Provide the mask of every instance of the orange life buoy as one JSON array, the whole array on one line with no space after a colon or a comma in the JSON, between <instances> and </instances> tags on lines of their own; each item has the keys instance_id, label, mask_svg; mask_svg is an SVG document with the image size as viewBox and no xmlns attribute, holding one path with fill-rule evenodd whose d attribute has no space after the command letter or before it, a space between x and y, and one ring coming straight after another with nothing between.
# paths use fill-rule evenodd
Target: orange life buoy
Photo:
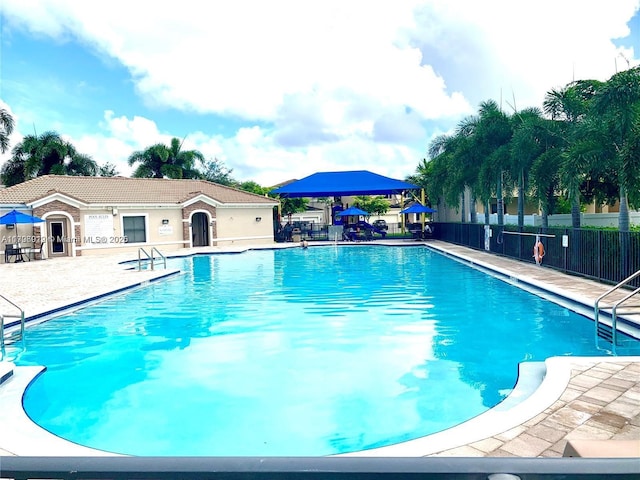
<instances>
[{"instance_id":1,"label":"orange life buoy","mask_svg":"<svg viewBox=\"0 0 640 480\"><path fill-rule=\"evenodd\" d=\"M543 243L539 241L541 240L537 240L533 248L533 255L537 264L540 265L545 254Z\"/></svg>"}]
</instances>

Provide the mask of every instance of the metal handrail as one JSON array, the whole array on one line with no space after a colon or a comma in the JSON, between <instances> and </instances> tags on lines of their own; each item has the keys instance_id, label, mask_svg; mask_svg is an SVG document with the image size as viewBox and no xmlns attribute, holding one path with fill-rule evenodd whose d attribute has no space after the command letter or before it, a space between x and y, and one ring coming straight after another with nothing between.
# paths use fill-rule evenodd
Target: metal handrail
<instances>
[{"instance_id":1,"label":"metal handrail","mask_svg":"<svg viewBox=\"0 0 640 480\"><path fill-rule=\"evenodd\" d=\"M615 346L617 343L617 310L619 306L634 296L640 293L640 287L630 293L620 300L613 304L612 311L612 344Z\"/></svg>"},{"instance_id":2,"label":"metal handrail","mask_svg":"<svg viewBox=\"0 0 640 480\"><path fill-rule=\"evenodd\" d=\"M594 314L596 342L598 341L599 315L601 307L599 305L602 300L611 294L624 286L636 278L640 276L640 270L639 270L616 285L612 287L596 299L594 305ZM617 310L620 305L636 295L640 292L640 287L616 302L610 307L612 311L612 344L615 349L617 338Z\"/></svg>"},{"instance_id":3,"label":"metal handrail","mask_svg":"<svg viewBox=\"0 0 640 480\"><path fill-rule=\"evenodd\" d=\"M151 263L153 262L152 258L148 252L142 247L141 246L138 250L138 270L142 270L142 259L143 261L141 254L144 254L147 260L151 261Z\"/></svg>"},{"instance_id":4,"label":"metal handrail","mask_svg":"<svg viewBox=\"0 0 640 480\"><path fill-rule=\"evenodd\" d=\"M20 319L20 333L19 338L22 339L24 338L24 327L25 319L24 310L17 305L12 301L0 294L0 298L11 305L17 309L21 313L18 315L14 315L0 314L0 350L1 354L2 354L0 358L4 358L5 352L5 339L4 328L5 330L4 320L7 318L16 318Z\"/></svg>"},{"instance_id":5,"label":"metal handrail","mask_svg":"<svg viewBox=\"0 0 640 480\"><path fill-rule=\"evenodd\" d=\"M151 253L147 252L142 246L138 250L138 270L142 270L142 263L143 259L141 253L147 258L145 260L150 262L151 270L155 270L155 262L156 254L162 260L164 269L166 269L166 257L155 247L151 247Z\"/></svg>"},{"instance_id":6,"label":"metal handrail","mask_svg":"<svg viewBox=\"0 0 640 480\"><path fill-rule=\"evenodd\" d=\"M152 246L151 252L152 258L151 263L152 261L152 271L154 268L154 260L155 256L154 255L154 251L162 260L164 269L166 269L166 258L157 248L153 247Z\"/></svg>"}]
</instances>

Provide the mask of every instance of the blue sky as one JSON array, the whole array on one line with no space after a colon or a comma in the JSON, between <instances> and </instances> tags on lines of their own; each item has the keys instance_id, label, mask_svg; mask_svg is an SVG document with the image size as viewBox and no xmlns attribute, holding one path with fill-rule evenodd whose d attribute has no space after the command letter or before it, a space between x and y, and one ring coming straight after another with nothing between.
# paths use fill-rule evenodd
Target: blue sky
<instances>
[{"instance_id":1,"label":"blue sky","mask_svg":"<svg viewBox=\"0 0 640 480\"><path fill-rule=\"evenodd\" d=\"M125 160L133 152L174 137L185 138L185 148L197 148L209 159L220 158L238 180L253 180L266 186L321 171L365 169L400 179L413 172L433 137L450 131L465 116L476 113L479 103L486 99L502 100L505 110L541 105L545 92L579 78L605 79L628 65L637 65L640 55L640 0L593 1L587 9L582 1L430 0L300 2L292 0L217 2L183 0L177 9L175 2L159 1L4 0L0 5L0 104L18 120L12 146L27 134L55 130L101 164L112 162L123 176L132 173Z\"/></svg>"}]
</instances>

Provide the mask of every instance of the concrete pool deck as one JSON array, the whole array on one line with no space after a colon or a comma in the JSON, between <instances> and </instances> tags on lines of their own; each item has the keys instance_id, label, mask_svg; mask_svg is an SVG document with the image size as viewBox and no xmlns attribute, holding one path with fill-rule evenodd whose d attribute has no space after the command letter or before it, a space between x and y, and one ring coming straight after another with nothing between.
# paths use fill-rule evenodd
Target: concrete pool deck
<instances>
[{"instance_id":1,"label":"concrete pool deck","mask_svg":"<svg viewBox=\"0 0 640 480\"><path fill-rule=\"evenodd\" d=\"M600 440L640 440L640 357L555 357L546 361L546 371L538 389L524 400L507 409L499 406L473 420L453 429L410 442L354 454L373 456L492 456L553 457L562 456L567 441L583 439ZM67 306L95 300L111 292L144 286L167 275L177 274L177 270L134 271L131 264L125 265L118 262L133 259L133 254L52 259L15 264L0 264L0 293L24 309L27 317L41 316L46 319L46 312L60 312ZM595 299L610 286L540 267L437 241L426 241L428 246L482 269L492 270L508 282L534 286L544 291L569 299L577 310L583 309L587 314ZM96 451L87 451L76 445L68 449L55 447L50 435L45 435L14 407L5 408L6 397L11 394L15 405L17 395L19 411L21 393L39 370L32 367L17 367L17 373L0 386L0 455L96 455ZM252 247L244 247L179 250L178 254L238 252ZM376 244L415 246L424 242L386 241ZM276 245L284 249L295 245Z\"/></svg>"}]
</instances>

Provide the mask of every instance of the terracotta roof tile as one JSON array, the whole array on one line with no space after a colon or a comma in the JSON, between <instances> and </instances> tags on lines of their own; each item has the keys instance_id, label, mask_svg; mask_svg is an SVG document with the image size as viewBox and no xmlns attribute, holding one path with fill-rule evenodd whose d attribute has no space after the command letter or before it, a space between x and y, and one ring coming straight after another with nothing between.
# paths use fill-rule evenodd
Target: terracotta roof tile
<instances>
[{"instance_id":1,"label":"terracotta roof tile","mask_svg":"<svg viewBox=\"0 0 640 480\"><path fill-rule=\"evenodd\" d=\"M201 194L209 197L223 204L274 204L278 202L273 199L202 180L149 179L121 177L94 177L45 175L14 186L0 189L0 204L13 203L29 203L57 192L71 197L88 204L180 204Z\"/></svg>"}]
</instances>

